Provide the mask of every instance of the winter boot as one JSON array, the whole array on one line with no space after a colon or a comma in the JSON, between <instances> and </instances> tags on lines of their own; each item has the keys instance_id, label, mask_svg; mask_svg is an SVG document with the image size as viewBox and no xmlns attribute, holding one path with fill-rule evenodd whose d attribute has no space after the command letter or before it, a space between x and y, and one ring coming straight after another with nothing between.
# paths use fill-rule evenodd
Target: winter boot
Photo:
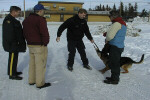
<instances>
[{"instance_id":1,"label":"winter boot","mask_svg":"<svg viewBox=\"0 0 150 100\"><path fill-rule=\"evenodd\" d=\"M92 69L89 65L84 65L83 67L89 70L93 70Z\"/></svg>"},{"instance_id":2,"label":"winter boot","mask_svg":"<svg viewBox=\"0 0 150 100\"><path fill-rule=\"evenodd\" d=\"M16 80L22 80L23 78L19 76L9 76L9 79Z\"/></svg>"},{"instance_id":3,"label":"winter boot","mask_svg":"<svg viewBox=\"0 0 150 100\"><path fill-rule=\"evenodd\" d=\"M120 82L119 81L111 79L111 78L106 79L108 80L104 80L104 83L108 84L112 84L116 85Z\"/></svg>"},{"instance_id":4,"label":"winter boot","mask_svg":"<svg viewBox=\"0 0 150 100\"><path fill-rule=\"evenodd\" d=\"M23 73L21 72L16 72L17 75L21 75Z\"/></svg>"},{"instance_id":5,"label":"winter boot","mask_svg":"<svg viewBox=\"0 0 150 100\"><path fill-rule=\"evenodd\" d=\"M111 77L106 77L107 80L111 80Z\"/></svg>"},{"instance_id":6,"label":"winter boot","mask_svg":"<svg viewBox=\"0 0 150 100\"><path fill-rule=\"evenodd\" d=\"M46 83L42 86L36 88L39 88L40 89L51 86L51 83Z\"/></svg>"},{"instance_id":7,"label":"winter boot","mask_svg":"<svg viewBox=\"0 0 150 100\"><path fill-rule=\"evenodd\" d=\"M72 72L73 71L73 67L69 66L68 65L68 70Z\"/></svg>"}]
</instances>

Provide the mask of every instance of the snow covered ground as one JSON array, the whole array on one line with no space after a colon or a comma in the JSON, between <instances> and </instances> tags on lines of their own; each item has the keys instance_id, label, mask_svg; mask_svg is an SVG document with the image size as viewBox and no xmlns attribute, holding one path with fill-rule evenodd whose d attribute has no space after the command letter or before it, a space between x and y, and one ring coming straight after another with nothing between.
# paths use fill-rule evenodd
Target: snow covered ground
<instances>
[{"instance_id":1,"label":"snow covered ground","mask_svg":"<svg viewBox=\"0 0 150 100\"><path fill-rule=\"evenodd\" d=\"M47 67L46 78L46 82L51 82L52 86L47 88L41 89L37 89L36 86L28 86L28 66L29 56L28 52L19 54L18 70L23 72L22 76L24 79L20 81L13 80L9 80L9 78L7 75L7 67L8 53L3 51L2 44L2 38L0 38L0 59L1 63L0 68L0 100L150 100L150 49L149 45L150 41L150 23L145 22L139 23L141 22L134 22L134 27L143 30L139 34L141 36L135 37L127 36L125 42L125 49L122 56L128 56L135 60L135 61L139 61L142 55L145 54L145 58L143 63L138 65L133 65L129 70L129 74L121 74L120 79L120 83L117 85L112 85L104 84L103 81L105 77L110 76L110 71L108 71L104 74L101 74L98 70L104 68L104 65L97 55L94 49L92 44L89 42L85 36L84 41L86 48L87 56L89 60L89 64L94 70L87 70L82 67L82 63L80 57L78 53L76 53L74 68L73 72L68 71L66 66L68 53L67 48L66 34L66 30L64 31L60 42L58 43L55 41L58 27L62 23L48 23L48 26L51 37L50 39L50 43L48 46L49 51L48 56ZM95 41L101 50L103 47L105 38L101 35L93 35ZM92 33L99 31L96 27L100 25L107 24L109 23L89 23L89 26ZM0 23L0 37L2 37L2 27Z\"/></svg>"}]
</instances>

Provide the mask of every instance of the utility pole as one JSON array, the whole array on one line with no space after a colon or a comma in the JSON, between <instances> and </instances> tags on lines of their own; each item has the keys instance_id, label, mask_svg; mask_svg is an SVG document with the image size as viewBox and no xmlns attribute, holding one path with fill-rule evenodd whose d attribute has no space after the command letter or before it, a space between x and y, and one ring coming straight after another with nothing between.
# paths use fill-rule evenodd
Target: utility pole
<instances>
[{"instance_id":1,"label":"utility pole","mask_svg":"<svg viewBox=\"0 0 150 100\"><path fill-rule=\"evenodd\" d=\"M120 17L121 15L121 0L120 2Z\"/></svg>"},{"instance_id":2,"label":"utility pole","mask_svg":"<svg viewBox=\"0 0 150 100\"><path fill-rule=\"evenodd\" d=\"M149 10L148 22L150 22L150 12Z\"/></svg>"},{"instance_id":3,"label":"utility pole","mask_svg":"<svg viewBox=\"0 0 150 100\"><path fill-rule=\"evenodd\" d=\"M24 1L24 19L25 17L25 0Z\"/></svg>"}]
</instances>

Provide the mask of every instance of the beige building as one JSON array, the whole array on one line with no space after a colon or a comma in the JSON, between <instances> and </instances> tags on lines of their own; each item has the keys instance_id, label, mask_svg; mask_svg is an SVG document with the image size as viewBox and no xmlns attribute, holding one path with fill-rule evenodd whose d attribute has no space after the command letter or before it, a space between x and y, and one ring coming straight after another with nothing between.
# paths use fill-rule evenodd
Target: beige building
<instances>
[{"instance_id":1,"label":"beige building","mask_svg":"<svg viewBox=\"0 0 150 100\"><path fill-rule=\"evenodd\" d=\"M46 9L47 9L44 16L45 16L47 21L50 22L62 22L66 20L76 14L77 14L78 10L83 7L81 6L85 3L81 2L65 2L49 1L39 1L40 4L43 4ZM88 11L87 20L87 21L92 22L109 22L110 20L108 16L109 12L101 11Z\"/></svg>"}]
</instances>

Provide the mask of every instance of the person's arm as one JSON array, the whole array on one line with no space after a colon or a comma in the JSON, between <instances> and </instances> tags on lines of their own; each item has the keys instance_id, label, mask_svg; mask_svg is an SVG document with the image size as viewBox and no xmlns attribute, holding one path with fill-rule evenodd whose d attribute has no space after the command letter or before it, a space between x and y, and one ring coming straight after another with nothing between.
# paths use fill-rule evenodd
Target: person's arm
<instances>
[{"instance_id":1,"label":"person's arm","mask_svg":"<svg viewBox=\"0 0 150 100\"><path fill-rule=\"evenodd\" d=\"M25 52L26 50L26 44L25 39L23 35L23 30L20 22L18 21L17 20L15 27L16 32L15 32L17 36L19 48L20 50L18 51Z\"/></svg>"},{"instance_id":2,"label":"person's arm","mask_svg":"<svg viewBox=\"0 0 150 100\"><path fill-rule=\"evenodd\" d=\"M14 29L13 22L9 19L5 19L3 22L2 30L3 32L3 38L4 42L5 40L10 43L14 42L13 41L13 37Z\"/></svg>"},{"instance_id":3,"label":"person's arm","mask_svg":"<svg viewBox=\"0 0 150 100\"><path fill-rule=\"evenodd\" d=\"M42 41L44 46L48 46L47 45L49 42L49 38L50 38L47 26L47 23L45 19L43 18L40 19L40 24L39 28L41 36Z\"/></svg>"},{"instance_id":4,"label":"person's arm","mask_svg":"<svg viewBox=\"0 0 150 100\"><path fill-rule=\"evenodd\" d=\"M109 41L113 39L118 31L121 29L121 24L117 22L113 23L115 24L112 24L110 28L107 32L106 37L106 41Z\"/></svg>"},{"instance_id":5,"label":"person's arm","mask_svg":"<svg viewBox=\"0 0 150 100\"><path fill-rule=\"evenodd\" d=\"M87 21L85 24L85 34L87 38L92 42L90 43L94 43L93 37L92 36L89 30L89 28L87 24Z\"/></svg>"},{"instance_id":6,"label":"person's arm","mask_svg":"<svg viewBox=\"0 0 150 100\"><path fill-rule=\"evenodd\" d=\"M60 37L63 31L67 28L68 28L68 25L72 23L70 21L72 20L69 19L67 20L62 24L60 26L58 29L57 33L57 37Z\"/></svg>"},{"instance_id":7,"label":"person's arm","mask_svg":"<svg viewBox=\"0 0 150 100\"><path fill-rule=\"evenodd\" d=\"M71 20L70 19L66 20L63 24L61 24L59 28L58 28L56 41L59 42L60 40L60 36L61 36L63 31L67 28L69 28L67 27L71 24Z\"/></svg>"}]
</instances>

